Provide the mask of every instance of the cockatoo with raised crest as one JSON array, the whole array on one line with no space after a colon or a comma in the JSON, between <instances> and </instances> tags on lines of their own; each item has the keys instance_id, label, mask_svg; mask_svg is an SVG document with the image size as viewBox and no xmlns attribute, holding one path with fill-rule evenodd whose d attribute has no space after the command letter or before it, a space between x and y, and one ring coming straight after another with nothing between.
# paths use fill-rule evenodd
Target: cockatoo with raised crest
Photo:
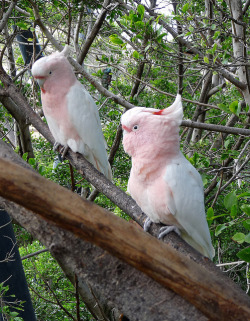
<instances>
[{"instance_id":1,"label":"cockatoo with raised crest","mask_svg":"<svg viewBox=\"0 0 250 321\"><path fill-rule=\"evenodd\" d=\"M212 259L214 255L214 251L205 215L203 185L200 175L187 159L183 155L180 150L179 127L183 117L183 112L181 100L181 96L177 95L175 102L168 108L161 110L143 107L134 107L122 115L121 122L124 133L123 138L123 143L124 149L132 158L132 166L128 183L128 191L148 217L144 225L144 229L147 230L151 222L162 223L169 226L162 228L160 232L159 239L174 229L188 243L204 255Z\"/></svg>"},{"instance_id":2,"label":"cockatoo with raised crest","mask_svg":"<svg viewBox=\"0 0 250 321\"><path fill-rule=\"evenodd\" d=\"M51 132L56 141L54 149L60 144L84 155L88 161L92 163L98 170L111 180L112 176L110 165L108 161L106 149L106 142L103 135L98 110L96 105L92 97L84 87L77 79L70 64L67 59L70 47L66 46L62 52L56 52L40 59L35 62L32 68L32 74L39 84L42 92L41 95L43 111L48 123Z\"/></svg>"}]
</instances>

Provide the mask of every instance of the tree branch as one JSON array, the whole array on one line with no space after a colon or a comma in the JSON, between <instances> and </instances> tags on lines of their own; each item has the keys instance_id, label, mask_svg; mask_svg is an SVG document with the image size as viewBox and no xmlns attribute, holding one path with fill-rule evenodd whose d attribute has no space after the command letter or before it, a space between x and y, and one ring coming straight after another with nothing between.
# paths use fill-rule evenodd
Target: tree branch
<instances>
[{"instance_id":1,"label":"tree branch","mask_svg":"<svg viewBox=\"0 0 250 321\"><path fill-rule=\"evenodd\" d=\"M249 129L241 128L237 128L219 125L212 124L208 124L196 122L194 122L190 120L183 120L181 124L181 126L184 126L194 128L198 128L205 129L211 131L227 133L227 134L242 135L248 136L250 135L250 131Z\"/></svg>"}]
</instances>

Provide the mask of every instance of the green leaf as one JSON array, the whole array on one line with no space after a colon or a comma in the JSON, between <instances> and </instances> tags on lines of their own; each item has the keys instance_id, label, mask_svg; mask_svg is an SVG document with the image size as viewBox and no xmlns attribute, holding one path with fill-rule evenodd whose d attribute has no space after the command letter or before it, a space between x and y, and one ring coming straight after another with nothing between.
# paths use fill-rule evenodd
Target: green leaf
<instances>
[{"instance_id":1,"label":"green leaf","mask_svg":"<svg viewBox=\"0 0 250 321\"><path fill-rule=\"evenodd\" d=\"M214 40L218 38L220 34L220 31L216 31L214 34L213 38Z\"/></svg>"},{"instance_id":2,"label":"green leaf","mask_svg":"<svg viewBox=\"0 0 250 321\"><path fill-rule=\"evenodd\" d=\"M185 13L186 13L189 8L189 4L187 2L182 8L182 12Z\"/></svg>"},{"instance_id":3,"label":"green leaf","mask_svg":"<svg viewBox=\"0 0 250 321\"><path fill-rule=\"evenodd\" d=\"M136 23L135 21L135 26L138 28L143 28L145 24L143 21L137 21Z\"/></svg>"},{"instance_id":4,"label":"green leaf","mask_svg":"<svg viewBox=\"0 0 250 321\"><path fill-rule=\"evenodd\" d=\"M229 140L228 138L226 141L225 139L224 145L227 150L228 148L228 147L231 142L230 138Z\"/></svg>"},{"instance_id":5,"label":"green leaf","mask_svg":"<svg viewBox=\"0 0 250 321\"><path fill-rule=\"evenodd\" d=\"M16 24L20 29L27 30L28 28L28 24L24 22L20 21L21 22L17 22Z\"/></svg>"},{"instance_id":6,"label":"green leaf","mask_svg":"<svg viewBox=\"0 0 250 321\"><path fill-rule=\"evenodd\" d=\"M248 215L249 217L250 215L250 205L249 204L245 204L240 207L242 211Z\"/></svg>"},{"instance_id":7,"label":"green leaf","mask_svg":"<svg viewBox=\"0 0 250 321\"><path fill-rule=\"evenodd\" d=\"M237 115L238 116L239 116L240 110L241 108L239 103L237 102L239 101L236 101L232 102L229 106L230 111Z\"/></svg>"},{"instance_id":8,"label":"green leaf","mask_svg":"<svg viewBox=\"0 0 250 321\"><path fill-rule=\"evenodd\" d=\"M231 208L230 216L234 219L237 215L238 209L238 205L236 204L234 204Z\"/></svg>"},{"instance_id":9,"label":"green leaf","mask_svg":"<svg viewBox=\"0 0 250 321\"><path fill-rule=\"evenodd\" d=\"M250 263L250 247L249 247L247 248L246 248L240 251L236 254L238 258L239 257L242 261L243 260L247 262Z\"/></svg>"},{"instance_id":10,"label":"green leaf","mask_svg":"<svg viewBox=\"0 0 250 321\"><path fill-rule=\"evenodd\" d=\"M111 42L118 45L122 45L124 42L119 38L118 37L115 33L114 35L110 35L109 38Z\"/></svg>"},{"instance_id":11,"label":"green leaf","mask_svg":"<svg viewBox=\"0 0 250 321\"><path fill-rule=\"evenodd\" d=\"M159 19L165 16L162 14L160 16L159 14L155 20L155 21L158 25L159 22Z\"/></svg>"},{"instance_id":12,"label":"green leaf","mask_svg":"<svg viewBox=\"0 0 250 321\"><path fill-rule=\"evenodd\" d=\"M207 211L207 219L212 219L210 218L214 217L214 211L212 207L209 207Z\"/></svg>"},{"instance_id":13,"label":"green leaf","mask_svg":"<svg viewBox=\"0 0 250 321\"><path fill-rule=\"evenodd\" d=\"M27 151L26 154L25 152L22 156L23 160L27 161L28 155Z\"/></svg>"},{"instance_id":14,"label":"green leaf","mask_svg":"<svg viewBox=\"0 0 250 321\"><path fill-rule=\"evenodd\" d=\"M250 243L250 233L248 233L245 237L245 242Z\"/></svg>"},{"instance_id":15,"label":"green leaf","mask_svg":"<svg viewBox=\"0 0 250 321\"><path fill-rule=\"evenodd\" d=\"M133 52L133 57L137 59L139 59L140 56L138 52L136 51Z\"/></svg>"},{"instance_id":16,"label":"green leaf","mask_svg":"<svg viewBox=\"0 0 250 321\"><path fill-rule=\"evenodd\" d=\"M45 173L45 167L44 166L40 166L38 172L39 170L39 174L42 175Z\"/></svg>"},{"instance_id":17,"label":"green leaf","mask_svg":"<svg viewBox=\"0 0 250 321\"><path fill-rule=\"evenodd\" d=\"M245 192L237 196L237 198L246 197L244 198L249 198L250 196L250 192Z\"/></svg>"},{"instance_id":18,"label":"green leaf","mask_svg":"<svg viewBox=\"0 0 250 321\"><path fill-rule=\"evenodd\" d=\"M162 38L167 35L167 33L163 33L161 34L156 38L157 42L161 42Z\"/></svg>"},{"instance_id":19,"label":"green leaf","mask_svg":"<svg viewBox=\"0 0 250 321\"><path fill-rule=\"evenodd\" d=\"M207 218L208 226L210 226L211 225L214 218L214 211L212 207L210 207L209 209L208 207L207 214Z\"/></svg>"},{"instance_id":20,"label":"green leaf","mask_svg":"<svg viewBox=\"0 0 250 321\"><path fill-rule=\"evenodd\" d=\"M227 113L231 114L231 112L229 108L223 104L218 104L218 106L219 108Z\"/></svg>"},{"instance_id":21,"label":"green leaf","mask_svg":"<svg viewBox=\"0 0 250 321\"><path fill-rule=\"evenodd\" d=\"M243 221L243 226L248 230L250 230L250 219L245 220L247 221Z\"/></svg>"},{"instance_id":22,"label":"green leaf","mask_svg":"<svg viewBox=\"0 0 250 321\"><path fill-rule=\"evenodd\" d=\"M211 26L211 30L215 30L216 28L216 24L212 24Z\"/></svg>"},{"instance_id":23,"label":"green leaf","mask_svg":"<svg viewBox=\"0 0 250 321\"><path fill-rule=\"evenodd\" d=\"M144 16L145 8L144 6L140 4L139 6L138 4L137 11L143 19Z\"/></svg>"},{"instance_id":24,"label":"green leaf","mask_svg":"<svg viewBox=\"0 0 250 321\"><path fill-rule=\"evenodd\" d=\"M31 165L35 165L36 163L35 159L34 158L30 158L28 161L29 164Z\"/></svg>"},{"instance_id":25,"label":"green leaf","mask_svg":"<svg viewBox=\"0 0 250 321\"><path fill-rule=\"evenodd\" d=\"M206 175L201 175L203 184L204 187L208 182L208 179Z\"/></svg>"},{"instance_id":26,"label":"green leaf","mask_svg":"<svg viewBox=\"0 0 250 321\"><path fill-rule=\"evenodd\" d=\"M209 64L209 60L208 57L205 56L204 58L204 62L208 64Z\"/></svg>"},{"instance_id":27,"label":"green leaf","mask_svg":"<svg viewBox=\"0 0 250 321\"><path fill-rule=\"evenodd\" d=\"M216 42L213 46L212 51L213 55L217 49L217 45L218 46Z\"/></svg>"},{"instance_id":28,"label":"green leaf","mask_svg":"<svg viewBox=\"0 0 250 321\"><path fill-rule=\"evenodd\" d=\"M225 196L224 200L224 204L226 208L226 209L230 211L233 205L237 205L238 204L238 200L236 195L235 192L236 191L233 191L231 192Z\"/></svg>"},{"instance_id":29,"label":"green leaf","mask_svg":"<svg viewBox=\"0 0 250 321\"><path fill-rule=\"evenodd\" d=\"M215 57L213 60L214 65L218 57L218 55L216 56Z\"/></svg>"},{"instance_id":30,"label":"green leaf","mask_svg":"<svg viewBox=\"0 0 250 321\"><path fill-rule=\"evenodd\" d=\"M241 233L237 233L232 237L233 241L237 242L238 244L242 244L245 240L245 234Z\"/></svg>"},{"instance_id":31,"label":"green leaf","mask_svg":"<svg viewBox=\"0 0 250 321\"><path fill-rule=\"evenodd\" d=\"M224 224L221 224L217 226L215 232L215 236L219 236L217 235L221 234L222 231L228 227Z\"/></svg>"}]
</instances>

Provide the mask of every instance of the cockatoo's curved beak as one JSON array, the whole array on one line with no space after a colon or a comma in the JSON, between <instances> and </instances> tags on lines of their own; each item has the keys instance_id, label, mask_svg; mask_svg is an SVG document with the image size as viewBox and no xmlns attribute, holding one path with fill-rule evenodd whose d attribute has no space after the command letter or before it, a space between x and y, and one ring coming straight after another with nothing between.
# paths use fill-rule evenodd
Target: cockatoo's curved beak
<instances>
[{"instance_id":1,"label":"cockatoo's curved beak","mask_svg":"<svg viewBox=\"0 0 250 321\"><path fill-rule=\"evenodd\" d=\"M126 125L122 125L122 129L126 132L131 132L131 131Z\"/></svg>"}]
</instances>

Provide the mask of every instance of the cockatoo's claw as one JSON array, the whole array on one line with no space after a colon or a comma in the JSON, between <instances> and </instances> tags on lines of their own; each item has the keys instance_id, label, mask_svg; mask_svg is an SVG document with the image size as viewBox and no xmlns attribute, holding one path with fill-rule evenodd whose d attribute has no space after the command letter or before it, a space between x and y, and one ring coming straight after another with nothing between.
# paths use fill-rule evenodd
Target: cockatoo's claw
<instances>
[{"instance_id":1,"label":"cockatoo's claw","mask_svg":"<svg viewBox=\"0 0 250 321\"><path fill-rule=\"evenodd\" d=\"M175 226L165 226L161 228L160 229L160 233L159 231L158 239L162 239L163 237L171 232L173 232L173 231L180 236L180 232L178 228Z\"/></svg>"},{"instance_id":2,"label":"cockatoo's claw","mask_svg":"<svg viewBox=\"0 0 250 321\"><path fill-rule=\"evenodd\" d=\"M62 153L62 160L66 159L65 158L65 154L66 155L69 149L69 147L67 146L63 146L63 147L60 152Z\"/></svg>"},{"instance_id":3,"label":"cockatoo's claw","mask_svg":"<svg viewBox=\"0 0 250 321\"><path fill-rule=\"evenodd\" d=\"M59 144L56 140L53 146L53 151L56 152L58 147L60 146L60 142Z\"/></svg>"},{"instance_id":4,"label":"cockatoo's claw","mask_svg":"<svg viewBox=\"0 0 250 321\"><path fill-rule=\"evenodd\" d=\"M144 226L143 227L145 232L147 232L149 229L152 223L152 222L149 217L147 217L144 223Z\"/></svg>"}]
</instances>

